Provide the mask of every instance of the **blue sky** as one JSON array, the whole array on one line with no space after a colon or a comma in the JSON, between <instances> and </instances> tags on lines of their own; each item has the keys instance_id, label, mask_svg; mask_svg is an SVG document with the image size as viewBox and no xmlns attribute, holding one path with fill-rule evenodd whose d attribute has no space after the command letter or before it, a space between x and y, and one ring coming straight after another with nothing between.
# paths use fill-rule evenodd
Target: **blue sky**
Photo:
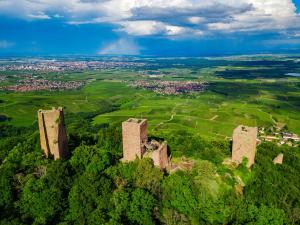
<instances>
[{"instance_id":1,"label":"blue sky","mask_svg":"<svg viewBox=\"0 0 300 225\"><path fill-rule=\"evenodd\" d=\"M117 54L171 56L196 56L234 54L273 53L300 53L300 0L175 0L169 1L159 0L26 0L0 0L0 55L4 56L23 55L49 55L72 54Z\"/></svg>"}]
</instances>

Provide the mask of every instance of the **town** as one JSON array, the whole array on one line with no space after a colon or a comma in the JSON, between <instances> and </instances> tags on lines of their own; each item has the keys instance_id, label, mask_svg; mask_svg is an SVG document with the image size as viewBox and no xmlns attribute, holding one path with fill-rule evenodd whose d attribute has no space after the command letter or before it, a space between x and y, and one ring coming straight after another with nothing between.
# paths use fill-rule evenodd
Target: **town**
<instances>
[{"instance_id":1,"label":"town","mask_svg":"<svg viewBox=\"0 0 300 225\"><path fill-rule=\"evenodd\" d=\"M4 86L0 87L0 90L9 91L19 92L38 91L46 90L48 91L63 90L67 90L78 89L84 86L85 83L81 81L52 81L45 79L36 78L32 76L26 76L26 78L21 80L17 81L17 83L13 85Z\"/></svg>"},{"instance_id":2,"label":"town","mask_svg":"<svg viewBox=\"0 0 300 225\"><path fill-rule=\"evenodd\" d=\"M145 66L145 63L130 61L125 60L93 61L85 60L87 61L68 61L46 60L39 60L30 62L24 61L20 63L16 63L10 64L10 63L0 66L0 71L23 71L46 72L53 72L76 71L83 71L87 70L91 71L95 70L118 69L125 69L136 68Z\"/></svg>"},{"instance_id":3,"label":"town","mask_svg":"<svg viewBox=\"0 0 300 225\"><path fill-rule=\"evenodd\" d=\"M133 82L129 85L136 88L140 88L153 91L158 94L173 95L187 94L197 92L204 92L207 88L209 83L205 82L195 81L166 81L158 80L152 81L141 80Z\"/></svg>"}]
</instances>

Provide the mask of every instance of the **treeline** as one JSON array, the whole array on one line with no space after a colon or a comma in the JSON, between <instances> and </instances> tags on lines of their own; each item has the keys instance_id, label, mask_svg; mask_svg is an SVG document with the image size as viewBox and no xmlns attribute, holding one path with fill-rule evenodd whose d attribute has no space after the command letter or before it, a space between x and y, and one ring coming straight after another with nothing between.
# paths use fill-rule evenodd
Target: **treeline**
<instances>
[{"instance_id":1,"label":"treeline","mask_svg":"<svg viewBox=\"0 0 300 225\"><path fill-rule=\"evenodd\" d=\"M118 162L122 156L121 135L120 124L114 124L98 126L91 126L91 120L87 115L73 115L67 122L69 137L69 143L72 154L68 160L57 160L47 159L42 155L39 144L39 135L35 128L29 129L23 129L11 127L1 127L0 152L1 157L0 174L0 224L58 224L62 225L77 224L130 224L137 225L166 224L170 225L183 224L238 224L261 225L300 224L300 148L279 147L271 143L259 145L255 164L251 172L243 165L235 169L222 164L223 159L230 156L230 142L207 141L184 132L166 134L163 138L167 138L171 153L178 157L183 156L195 159L193 169L189 171L179 171L169 174L165 173L154 167L150 159L139 160L126 164ZM284 152L284 165L273 165L272 160L279 152Z\"/></svg>"}]
</instances>

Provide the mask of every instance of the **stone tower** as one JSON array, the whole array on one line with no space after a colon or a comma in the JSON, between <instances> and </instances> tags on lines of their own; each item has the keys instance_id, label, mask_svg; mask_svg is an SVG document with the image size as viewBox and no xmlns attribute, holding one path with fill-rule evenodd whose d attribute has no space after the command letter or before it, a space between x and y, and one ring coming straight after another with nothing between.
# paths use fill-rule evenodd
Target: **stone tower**
<instances>
[{"instance_id":1,"label":"stone tower","mask_svg":"<svg viewBox=\"0 0 300 225\"><path fill-rule=\"evenodd\" d=\"M257 135L258 131L257 127L248 127L241 125L234 129L233 136L232 156L232 160L239 164L241 163L244 157L248 158L248 165L246 166L251 167L254 163L254 162L256 151Z\"/></svg>"},{"instance_id":2,"label":"stone tower","mask_svg":"<svg viewBox=\"0 0 300 225\"><path fill-rule=\"evenodd\" d=\"M55 159L64 158L68 156L68 149L67 136L65 127L64 122L64 115L63 110L60 106L58 109L52 108L52 110L38 110L38 120L39 124L40 138L41 148L46 156L53 155Z\"/></svg>"},{"instance_id":3,"label":"stone tower","mask_svg":"<svg viewBox=\"0 0 300 225\"><path fill-rule=\"evenodd\" d=\"M122 127L123 147L123 161L132 161L136 159L136 157L140 158L141 159L145 151L145 144L146 144L148 140L147 133L147 120L145 119L137 119L131 118L126 121L122 123Z\"/></svg>"}]
</instances>

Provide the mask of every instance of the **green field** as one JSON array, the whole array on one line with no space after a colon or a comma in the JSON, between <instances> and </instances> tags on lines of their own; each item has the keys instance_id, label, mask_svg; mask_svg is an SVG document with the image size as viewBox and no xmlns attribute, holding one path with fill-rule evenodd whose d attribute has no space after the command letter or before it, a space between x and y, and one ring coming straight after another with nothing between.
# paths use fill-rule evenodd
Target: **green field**
<instances>
[{"instance_id":1,"label":"green field","mask_svg":"<svg viewBox=\"0 0 300 225\"><path fill-rule=\"evenodd\" d=\"M149 122L150 133L157 135L163 135L163 133L183 130L209 138L225 138L231 136L233 128L239 124L269 127L279 122L287 125L288 130L300 134L300 96L300 79L294 78L264 78L246 79L242 78L236 79L229 79L215 75L216 71L221 71L215 68L187 69L162 69L167 75L162 78L166 80L189 80L193 77L200 80L205 80L210 83L207 91L199 94L175 96L158 95L153 92L129 87L126 81L141 79L140 75L134 71L113 71L74 73L59 76L67 80L93 80L80 90L53 92L32 92L22 93L2 92L0 99L0 113L12 119L3 123L18 126L27 126L33 124L36 120L37 109L64 106L67 117L68 113L87 112L100 112L94 119L94 124L113 123L118 123L130 117L140 117L147 118ZM115 111L104 113L107 105L115 106ZM53 79L53 74L47 75ZM232 68L228 66L227 71Z\"/></svg>"},{"instance_id":2,"label":"green field","mask_svg":"<svg viewBox=\"0 0 300 225\"><path fill-rule=\"evenodd\" d=\"M233 128L239 124L254 126L263 126L267 127L279 122L286 123L288 128L296 133L300 133L300 126L299 107L292 102L280 100L276 97L278 93L284 95L281 91L275 94L265 90L261 90L260 93L255 94L251 93L240 93L235 89L237 95L237 99L231 96L226 96L209 91L198 96L193 99L182 97L158 96L148 93L137 91L134 99L121 106L120 110L99 115L95 118L94 123L97 124L121 121L129 117L145 117L149 119L150 130L158 133L166 131L179 130L187 130L208 137L219 137L223 138L231 136ZM235 85L240 83L232 83Z\"/></svg>"}]
</instances>

